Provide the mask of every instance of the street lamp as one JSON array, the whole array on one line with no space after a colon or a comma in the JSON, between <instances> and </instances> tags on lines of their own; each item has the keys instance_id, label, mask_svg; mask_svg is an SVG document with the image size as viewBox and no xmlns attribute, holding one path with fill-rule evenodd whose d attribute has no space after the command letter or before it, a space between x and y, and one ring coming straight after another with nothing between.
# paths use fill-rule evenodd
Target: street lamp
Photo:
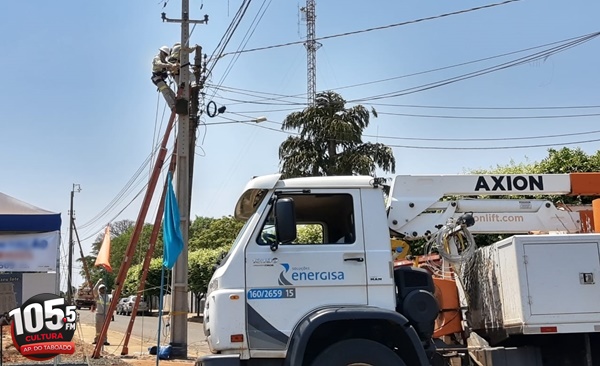
<instances>
[{"instance_id":1,"label":"street lamp","mask_svg":"<svg viewBox=\"0 0 600 366\"><path fill-rule=\"evenodd\" d=\"M259 123L267 121L267 117L263 116L261 116L256 118L247 120L235 120L218 122L210 123L205 123L205 125L217 125L226 124L243 123L247 123L252 122Z\"/></svg>"}]
</instances>

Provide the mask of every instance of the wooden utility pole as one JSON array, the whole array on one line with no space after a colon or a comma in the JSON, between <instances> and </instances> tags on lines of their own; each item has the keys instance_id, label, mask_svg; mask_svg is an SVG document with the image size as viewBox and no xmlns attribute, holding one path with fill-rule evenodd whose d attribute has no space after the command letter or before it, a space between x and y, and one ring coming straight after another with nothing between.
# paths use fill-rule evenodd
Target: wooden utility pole
<instances>
[{"instance_id":1,"label":"wooden utility pole","mask_svg":"<svg viewBox=\"0 0 600 366\"><path fill-rule=\"evenodd\" d=\"M73 305L72 280L73 258L73 249L74 245L73 236L73 231L74 213L73 209L74 193L77 186L77 192L81 191L80 184L73 184L72 190L70 194L70 208L69 213L70 217L69 226L69 235L68 244L69 246L68 251L67 288L67 305Z\"/></svg>"},{"instance_id":2,"label":"wooden utility pole","mask_svg":"<svg viewBox=\"0 0 600 366\"><path fill-rule=\"evenodd\" d=\"M180 226L183 242L183 249L176 262L172 272L171 317L171 334L172 358L187 358L187 346L188 286L188 250L191 192L191 164L193 160L194 150L195 128L194 123L197 111L192 111L190 107L190 101L193 96L190 92L189 51L189 23L206 24L209 16L205 15L203 20L189 20L189 0L182 0L182 11L181 19L168 19L164 12L162 16L163 21L181 23L181 39L180 66L178 92L180 96L176 103L176 111L179 119L177 135L176 194L180 215ZM190 125L190 116L193 112L192 121Z\"/></svg>"}]
</instances>

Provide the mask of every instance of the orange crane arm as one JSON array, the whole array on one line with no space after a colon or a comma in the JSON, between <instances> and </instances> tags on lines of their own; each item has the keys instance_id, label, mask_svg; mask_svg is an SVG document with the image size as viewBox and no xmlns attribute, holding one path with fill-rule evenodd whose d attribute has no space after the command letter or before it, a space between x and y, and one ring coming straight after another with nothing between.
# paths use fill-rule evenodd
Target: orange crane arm
<instances>
[{"instance_id":1,"label":"orange crane arm","mask_svg":"<svg viewBox=\"0 0 600 366\"><path fill-rule=\"evenodd\" d=\"M571 185L571 191L569 195L594 196L600 196L600 173L596 172L591 173L571 173L569 174Z\"/></svg>"}]
</instances>

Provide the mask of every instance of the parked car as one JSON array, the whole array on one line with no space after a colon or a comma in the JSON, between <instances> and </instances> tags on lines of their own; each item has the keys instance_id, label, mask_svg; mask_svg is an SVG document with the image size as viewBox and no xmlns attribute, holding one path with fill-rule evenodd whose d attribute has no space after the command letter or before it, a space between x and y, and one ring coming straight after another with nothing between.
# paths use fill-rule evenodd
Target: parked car
<instances>
[{"instance_id":1,"label":"parked car","mask_svg":"<svg viewBox=\"0 0 600 366\"><path fill-rule=\"evenodd\" d=\"M116 314L119 315L126 315L127 313L127 304L129 300L129 297L125 297L120 299L116 306Z\"/></svg>"},{"instance_id":2,"label":"parked car","mask_svg":"<svg viewBox=\"0 0 600 366\"><path fill-rule=\"evenodd\" d=\"M132 295L127 298L127 302L125 304L125 309L126 315L131 315L135 301L136 301L136 295ZM149 308L148 309L148 305L142 298L139 302L137 312L139 314L144 314L148 312Z\"/></svg>"}]
</instances>

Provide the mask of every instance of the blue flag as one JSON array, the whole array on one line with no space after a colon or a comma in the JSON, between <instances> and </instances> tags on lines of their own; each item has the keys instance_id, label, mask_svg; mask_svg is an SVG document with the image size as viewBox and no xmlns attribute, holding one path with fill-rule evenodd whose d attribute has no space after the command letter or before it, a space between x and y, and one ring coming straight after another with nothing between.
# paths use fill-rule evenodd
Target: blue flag
<instances>
[{"instance_id":1,"label":"blue flag","mask_svg":"<svg viewBox=\"0 0 600 366\"><path fill-rule=\"evenodd\" d=\"M167 179L167 190L165 202L163 225L163 238L164 244L163 265L170 270L175 264L180 253L182 252L184 244L180 227L180 215L177 201L172 184L172 176L169 171Z\"/></svg>"}]
</instances>

